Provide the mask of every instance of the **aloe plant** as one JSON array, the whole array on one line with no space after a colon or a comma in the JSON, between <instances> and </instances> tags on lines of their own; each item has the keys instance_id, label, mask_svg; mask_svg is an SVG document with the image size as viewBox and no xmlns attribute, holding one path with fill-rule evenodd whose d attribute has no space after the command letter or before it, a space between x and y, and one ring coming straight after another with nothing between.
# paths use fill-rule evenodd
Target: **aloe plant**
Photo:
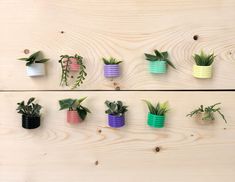
<instances>
[{"instance_id":1,"label":"aloe plant","mask_svg":"<svg viewBox=\"0 0 235 182\"><path fill-rule=\"evenodd\" d=\"M32 96L27 102L23 101L19 103L17 103L18 106L16 110L21 114L26 116L33 117L40 117L40 111L42 108L42 106L34 102L35 100L34 96L33 98Z\"/></svg>"},{"instance_id":2,"label":"aloe plant","mask_svg":"<svg viewBox=\"0 0 235 182\"><path fill-rule=\"evenodd\" d=\"M199 53L201 54L196 54L193 56L194 62L195 60L196 65L201 66L209 66L213 63L216 56L215 56L213 52L213 54L209 54L207 55L203 50Z\"/></svg>"},{"instance_id":3,"label":"aloe plant","mask_svg":"<svg viewBox=\"0 0 235 182\"><path fill-rule=\"evenodd\" d=\"M166 63L175 69L177 68L174 66L174 64L167 58L169 57L168 52L161 52L157 50L154 50L155 55L151 54L149 54L145 53L146 60L151 61L166 61Z\"/></svg>"},{"instance_id":4,"label":"aloe plant","mask_svg":"<svg viewBox=\"0 0 235 182\"><path fill-rule=\"evenodd\" d=\"M26 66L29 66L35 63L44 63L50 60L48 59L44 59L46 58L40 59L39 58L39 57L41 53L41 51L38 51L34 53L27 58L20 58L17 60L25 61L26 62Z\"/></svg>"},{"instance_id":5,"label":"aloe plant","mask_svg":"<svg viewBox=\"0 0 235 182\"><path fill-rule=\"evenodd\" d=\"M104 64L109 65L119 64L123 62L122 61L118 61L116 58L110 57L111 58L106 59L108 58L102 58L102 59L104 63Z\"/></svg>"},{"instance_id":6,"label":"aloe plant","mask_svg":"<svg viewBox=\"0 0 235 182\"><path fill-rule=\"evenodd\" d=\"M81 105L81 103L88 97L84 97L84 98L77 99L73 99L69 98L67 99L59 100L60 110L68 109L70 111L77 111L78 114L83 121L86 117L88 113L91 113L89 109Z\"/></svg>"},{"instance_id":7,"label":"aloe plant","mask_svg":"<svg viewBox=\"0 0 235 182\"><path fill-rule=\"evenodd\" d=\"M128 111L127 108L129 106L124 106L122 102L123 101L116 101L118 102L114 101L112 102L108 101L105 101L105 105L109 108L104 112L107 114L119 116L125 115L123 114Z\"/></svg>"},{"instance_id":8,"label":"aloe plant","mask_svg":"<svg viewBox=\"0 0 235 182\"><path fill-rule=\"evenodd\" d=\"M150 113L154 115L164 116L168 111L169 109L168 102L160 103L159 101L155 107L151 102L150 102L146 100L143 100L147 105Z\"/></svg>"},{"instance_id":9,"label":"aloe plant","mask_svg":"<svg viewBox=\"0 0 235 182\"><path fill-rule=\"evenodd\" d=\"M222 103L217 103L215 104L214 104L210 106L206 106L202 105L198 108L192 111L188 114L185 116L189 117L187 116L191 117L195 115L202 114L202 120L210 121L215 120L214 116L214 112L215 113L217 112L222 118L225 122L226 124L227 122L227 120L226 120L224 115L222 114L220 110L222 109L219 107L215 107L217 106L221 104Z\"/></svg>"}]
</instances>

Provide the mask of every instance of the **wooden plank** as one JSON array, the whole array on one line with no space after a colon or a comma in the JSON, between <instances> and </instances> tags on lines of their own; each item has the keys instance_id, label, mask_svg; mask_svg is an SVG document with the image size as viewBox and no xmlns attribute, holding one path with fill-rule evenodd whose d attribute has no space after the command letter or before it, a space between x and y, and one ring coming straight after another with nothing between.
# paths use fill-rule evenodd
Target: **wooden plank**
<instances>
[{"instance_id":1,"label":"wooden plank","mask_svg":"<svg viewBox=\"0 0 235 182\"><path fill-rule=\"evenodd\" d=\"M235 89L235 79L234 75L235 65L235 26L232 22L235 18L235 0L214 0L197 2L192 0L183 0L179 1L171 0L162 1L158 0L130 0L126 1L109 0L95 0L90 1L76 0L64 1L60 0L46 1L38 1L26 0L22 2L15 0L1 0L0 15L1 26L0 33L1 42L0 53L0 90L11 90L47 90L68 89L59 87L60 73L60 67L57 61L61 54L73 54L78 51L84 58L87 66L88 76L84 85L79 89L108 89L113 90L117 85L122 89L207 89ZM47 66L47 76L40 78L30 78L26 76L24 64L16 59L25 56L22 51L27 48L32 52L40 50L52 60ZM191 71L193 63L192 54L197 53L202 49L208 52L214 52L217 56L214 66L214 78L210 80L199 80L192 77ZM171 58L178 70L169 69L167 74L159 76L149 74L143 53L153 51L153 49L168 50ZM100 59L107 56L113 56L125 61L122 65L122 78L112 81L103 78L103 64ZM200 35L197 41L193 40L193 35Z\"/></svg>"},{"instance_id":2,"label":"wooden plank","mask_svg":"<svg viewBox=\"0 0 235 182\"><path fill-rule=\"evenodd\" d=\"M219 182L225 180L231 182L235 181L235 153L235 121L233 116L235 92L127 92L77 92L1 92L0 119L0 181L21 182L25 181L46 182L56 181L60 182L69 181L84 181L88 182L97 181L135 181L139 182L146 181L160 181L164 182L175 181L210 181ZM20 115L16 114L15 108L17 102L30 97L35 96L44 108L42 125L39 129L27 130L21 128ZM88 95L88 99L83 103L93 111L84 122L76 126L65 124L66 111L59 111L58 100L64 98L77 98ZM169 101L171 109L167 117L166 127L162 129L151 129L146 124L147 107L140 99L147 99L157 101ZM184 116L199 104L212 104L216 102L223 102L222 110L228 121L227 125L218 117L213 124L203 125L190 118ZM121 99L129 108L127 115L127 125L120 129L107 128L104 102L106 99L113 100ZM155 152L155 147L160 147L160 152ZM98 161L98 165L94 164Z\"/></svg>"}]
</instances>

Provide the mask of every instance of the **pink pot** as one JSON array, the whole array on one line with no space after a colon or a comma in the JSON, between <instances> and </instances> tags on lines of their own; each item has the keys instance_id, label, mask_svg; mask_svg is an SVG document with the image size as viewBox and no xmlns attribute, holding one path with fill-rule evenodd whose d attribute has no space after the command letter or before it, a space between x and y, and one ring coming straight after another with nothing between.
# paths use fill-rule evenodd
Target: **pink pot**
<instances>
[{"instance_id":1,"label":"pink pot","mask_svg":"<svg viewBox=\"0 0 235 182\"><path fill-rule=\"evenodd\" d=\"M80 66L81 65L77 64L77 59L75 58L71 58L69 59L70 61L69 65L70 67L70 71L78 71Z\"/></svg>"},{"instance_id":2,"label":"pink pot","mask_svg":"<svg viewBox=\"0 0 235 182\"><path fill-rule=\"evenodd\" d=\"M79 115L78 115L77 111L67 111L67 122L71 124L76 124L81 122Z\"/></svg>"}]
</instances>

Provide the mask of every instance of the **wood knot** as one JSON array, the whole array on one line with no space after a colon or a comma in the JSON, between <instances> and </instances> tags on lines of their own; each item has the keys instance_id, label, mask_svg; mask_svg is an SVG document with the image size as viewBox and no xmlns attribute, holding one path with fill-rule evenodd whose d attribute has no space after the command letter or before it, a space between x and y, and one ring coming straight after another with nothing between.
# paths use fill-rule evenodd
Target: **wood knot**
<instances>
[{"instance_id":1,"label":"wood knot","mask_svg":"<svg viewBox=\"0 0 235 182\"><path fill-rule=\"evenodd\" d=\"M97 162L96 160L94 164L97 166L99 163L98 159Z\"/></svg>"},{"instance_id":2,"label":"wood knot","mask_svg":"<svg viewBox=\"0 0 235 182\"><path fill-rule=\"evenodd\" d=\"M60 31L61 34L64 34L64 31Z\"/></svg>"},{"instance_id":3,"label":"wood knot","mask_svg":"<svg viewBox=\"0 0 235 182\"><path fill-rule=\"evenodd\" d=\"M160 147L157 146L155 149L155 152L160 152Z\"/></svg>"},{"instance_id":4,"label":"wood knot","mask_svg":"<svg viewBox=\"0 0 235 182\"><path fill-rule=\"evenodd\" d=\"M71 78L74 78L74 76L71 76Z\"/></svg>"},{"instance_id":5,"label":"wood knot","mask_svg":"<svg viewBox=\"0 0 235 182\"><path fill-rule=\"evenodd\" d=\"M25 54L29 54L30 50L29 52L29 49L25 49L24 52Z\"/></svg>"},{"instance_id":6,"label":"wood knot","mask_svg":"<svg viewBox=\"0 0 235 182\"><path fill-rule=\"evenodd\" d=\"M195 135L192 134L189 136L193 137Z\"/></svg>"},{"instance_id":7,"label":"wood knot","mask_svg":"<svg viewBox=\"0 0 235 182\"><path fill-rule=\"evenodd\" d=\"M112 84L115 86L119 85L115 82Z\"/></svg>"},{"instance_id":8,"label":"wood knot","mask_svg":"<svg viewBox=\"0 0 235 182\"><path fill-rule=\"evenodd\" d=\"M98 129L98 133L102 133L102 130L100 129Z\"/></svg>"},{"instance_id":9,"label":"wood knot","mask_svg":"<svg viewBox=\"0 0 235 182\"><path fill-rule=\"evenodd\" d=\"M116 89L114 90L120 90L120 87L118 86L114 88Z\"/></svg>"},{"instance_id":10,"label":"wood knot","mask_svg":"<svg viewBox=\"0 0 235 182\"><path fill-rule=\"evenodd\" d=\"M194 35L193 38L195 41L198 40L199 36L198 35Z\"/></svg>"},{"instance_id":11,"label":"wood knot","mask_svg":"<svg viewBox=\"0 0 235 182\"><path fill-rule=\"evenodd\" d=\"M224 128L225 131L227 128Z\"/></svg>"}]
</instances>

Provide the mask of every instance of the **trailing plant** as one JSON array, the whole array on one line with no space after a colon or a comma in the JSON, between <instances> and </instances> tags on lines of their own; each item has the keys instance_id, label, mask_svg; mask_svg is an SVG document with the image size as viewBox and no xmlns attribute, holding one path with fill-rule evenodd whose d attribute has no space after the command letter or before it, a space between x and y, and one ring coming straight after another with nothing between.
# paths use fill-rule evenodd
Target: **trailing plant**
<instances>
[{"instance_id":1,"label":"trailing plant","mask_svg":"<svg viewBox=\"0 0 235 182\"><path fill-rule=\"evenodd\" d=\"M77 111L78 114L83 121L86 117L88 113L91 113L89 109L81 105L81 103L88 97L84 97L84 98L77 99L73 99L69 98L67 99L59 100L60 110L68 109L70 111Z\"/></svg>"},{"instance_id":2,"label":"trailing plant","mask_svg":"<svg viewBox=\"0 0 235 182\"><path fill-rule=\"evenodd\" d=\"M25 105L25 101L23 101L19 103L17 103L18 106L16 110L19 112L17 113L19 113L26 116L33 117L40 117L40 111L42 108L42 106L36 103L34 103L35 99L34 97L33 97L29 99Z\"/></svg>"},{"instance_id":3,"label":"trailing plant","mask_svg":"<svg viewBox=\"0 0 235 182\"><path fill-rule=\"evenodd\" d=\"M128 111L127 108L129 106L124 106L122 102L123 101L117 101L117 102L115 101L111 102L107 100L106 99L105 104L108 108L105 112L107 114L118 116L120 116L124 115L124 113Z\"/></svg>"},{"instance_id":4,"label":"trailing plant","mask_svg":"<svg viewBox=\"0 0 235 182\"><path fill-rule=\"evenodd\" d=\"M222 109L219 107L215 107L217 106L221 104L222 103L217 103L215 104L210 106L206 106L206 107L202 105L198 108L192 111L188 114L185 116L189 117L187 116L191 117L198 114L202 114L202 120L211 121L215 119L213 114L217 112L222 118L225 122L226 124L227 122L224 115L222 114L220 110Z\"/></svg>"},{"instance_id":5,"label":"trailing plant","mask_svg":"<svg viewBox=\"0 0 235 182\"><path fill-rule=\"evenodd\" d=\"M109 59L105 58L102 58L103 61L105 65L111 65L118 64L122 63L122 61L118 61L116 58L110 57Z\"/></svg>"},{"instance_id":6,"label":"trailing plant","mask_svg":"<svg viewBox=\"0 0 235 182\"><path fill-rule=\"evenodd\" d=\"M41 53L41 51L38 51L34 53L27 58L20 58L17 60L26 61L26 66L29 66L35 63L44 63L50 60L48 59L44 59L46 58L40 59L39 58L39 57Z\"/></svg>"},{"instance_id":7,"label":"trailing plant","mask_svg":"<svg viewBox=\"0 0 235 182\"><path fill-rule=\"evenodd\" d=\"M146 60L151 61L166 61L166 63L175 69L177 68L174 66L174 64L167 58L169 57L168 52L161 52L157 50L154 50L155 55L145 53Z\"/></svg>"},{"instance_id":8,"label":"trailing plant","mask_svg":"<svg viewBox=\"0 0 235 182\"><path fill-rule=\"evenodd\" d=\"M155 107L151 102L150 102L146 100L143 100L147 105L150 113L154 115L159 115L163 116L167 113L169 109L168 102L160 103L159 101Z\"/></svg>"},{"instance_id":9,"label":"trailing plant","mask_svg":"<svg viewBox=\"0 0 235 182\"><path fill-rule=\"evenodd\" d=\"M70 76L70 63L71 63L70 59L73 58L77 60L77 64L79 64L80 68L78 76L76 78L74 85L73 84L72 89L74 89L80 86L83 82L84 81L87 74L85 71L86 68L84 64L83 63L83 57L82 57L77 54L73 55L75 56L63 55L61 55L60 58L59 62L61 66L62 71L60 85L63 86L68 86L68 80Z\"/></svg>"},{"instance_id":10,"label":"trailing plant","mask_svg":"<svg viewBox=\"0 0 235 182\"><path fill-rule=\"evenodd\" d=\"M196 65L201 66L210 66L213 62L216 56L213 54L215 53L211 54L207 54L209 55L205 54L202 50L200 53L201 54L196 54L193 56L194 62L195 60Z\"/></svg>"}]
</instances>

